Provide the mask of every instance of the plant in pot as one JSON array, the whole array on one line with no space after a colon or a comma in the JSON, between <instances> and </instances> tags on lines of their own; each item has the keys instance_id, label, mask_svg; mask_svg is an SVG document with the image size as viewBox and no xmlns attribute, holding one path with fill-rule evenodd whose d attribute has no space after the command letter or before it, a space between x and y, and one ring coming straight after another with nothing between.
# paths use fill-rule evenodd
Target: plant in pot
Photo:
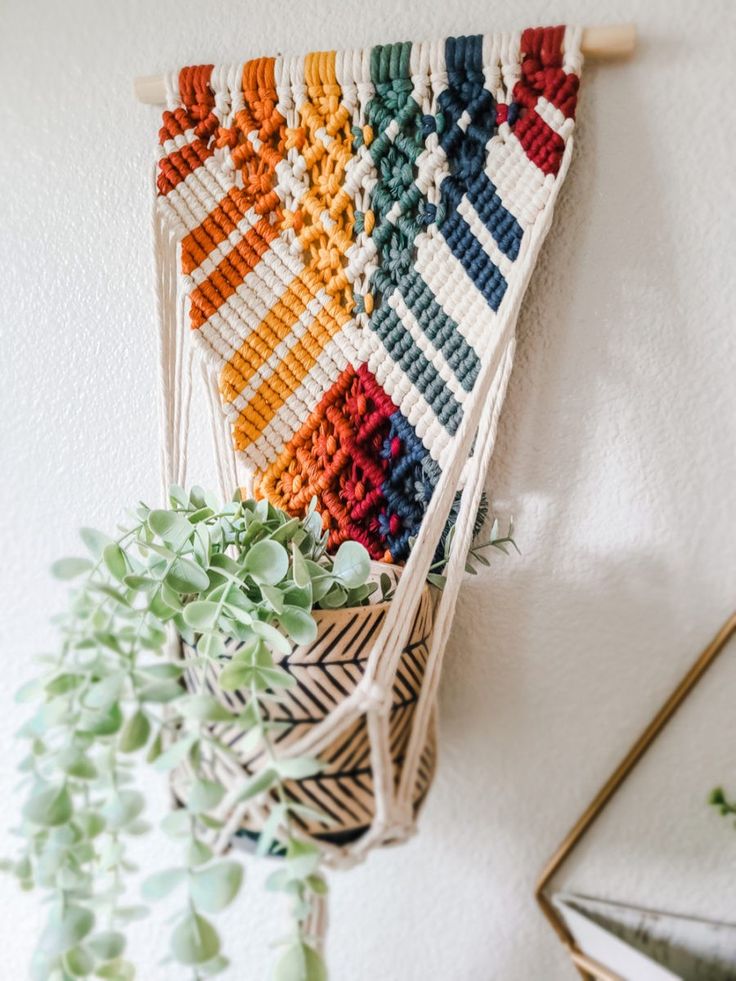
<instances>
[{"instance_id":1,"label":"plant in pot","mask_svg":"<svg viewBox=\"0 0 736 981\"><path fill-rule=\"evenodd\" d=\"M32 964L33 977L58 981L89 977L128 981L136 972L125 954L125 924L147 915L147 907L127 902L126 876L136 870L129 857L129 838L148 833L144 796L136 786L139 759L170 776L178 806L162 821L163 831L180 843L181 863L148 876L142 887L144 899L156 900L177 892L182 902L170 936L169 955L197 978L215 976L229 965L212 917L234 901L243 883L243 866L230 845L238 838L280 858L268 886L292 897L293 925L274 968L277 981L318 981L327 975L313 922L327 887L321 868L323 852L362 832L360 815L331 807L309 786L327 771L334 781L335 757L298 752L308 727L320 723L360 679L359 649L390 601L397 574L376 573L363 546L347 540L330 556L320 517L312 506L303 518L289 516L267 502L237 498L222 506L200 489L171 488L169 509L154 511L141 503L114 539L87 528L81 532L89 556L59 560L53 570L59 578L77 580L67 612L58 619L62 642L57 653L40 658L41 674L18 692L18 700L36 702L36 710L19 733L29 748L20 765L26 794L19 831L25 843L19 858L7 864L25 890L38 885L48 893L49 913ZM480 560L487 544L505 551L512 532L500 539L495 523L490 541L472 550ZM452 541L449 535L433 575L438 586ZM431 629L431 600L422 620L421 630ZM325 666L337 663L344 673L339 678Z\"/></svg>"}]
</instances>

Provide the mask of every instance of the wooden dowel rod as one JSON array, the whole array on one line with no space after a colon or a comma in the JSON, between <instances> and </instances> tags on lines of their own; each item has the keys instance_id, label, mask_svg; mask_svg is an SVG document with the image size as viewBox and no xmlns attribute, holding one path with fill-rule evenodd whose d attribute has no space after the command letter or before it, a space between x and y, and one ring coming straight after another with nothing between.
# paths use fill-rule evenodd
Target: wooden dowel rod
<instances>
[{"instance_id":1,"label":"wooden dowel rod","mask_svg":"<svg viewBox=\"0 0 736 981\"><path fill-rule=\"evenodd\" d=\"M585 58L593 60L611 60L628 57L634 52L636 45L636 28L634 24L623 24L585 28L582 37L581 49ZM136 98L143 103L153 105L163 105L167 99L163 75L157 75L136 77L134 81L134 90Z\"/></svg>"}]
</instances>

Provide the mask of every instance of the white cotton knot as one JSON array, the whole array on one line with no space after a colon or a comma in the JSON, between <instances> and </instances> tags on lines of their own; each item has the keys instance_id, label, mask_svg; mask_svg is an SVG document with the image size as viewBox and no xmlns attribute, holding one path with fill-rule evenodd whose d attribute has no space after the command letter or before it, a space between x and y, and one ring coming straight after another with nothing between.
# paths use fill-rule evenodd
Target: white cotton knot
<instances>
[{"instance_id":1,"label":"white cotton knot","mask_svg":"<svg viewBox=\"0 0 736 981\"><path fill-rule=\"evenodd\" d=\"M374 681L362 688L361 707L366 712L374 712L380 715L384 716L388 715L390 708L390 701L386 696L386 688L378 682Z\"/></svg>"}]
</instances>

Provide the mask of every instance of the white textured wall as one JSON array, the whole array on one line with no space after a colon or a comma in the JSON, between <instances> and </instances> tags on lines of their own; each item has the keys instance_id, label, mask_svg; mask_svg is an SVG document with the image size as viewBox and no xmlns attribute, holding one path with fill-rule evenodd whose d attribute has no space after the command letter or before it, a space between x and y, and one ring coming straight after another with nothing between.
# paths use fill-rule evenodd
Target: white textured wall
<instances>
[{"instance_id":1,"label":"white textured wall","mask_svg":"<svg viewBox=\"0 0 736 981\"><path fill-rule=\"evenodd\" d=\"M735 464L733 95L736 7L733 3L660 0L594 3L468 0L464 3L269 2L6 0L0 6L2 353L2 479L0 483L3 672L0 717L3 835L16 810L11 736L21 717L9 694L29 673L29 657L53 638L47 618L64 596L45 571L52 559L75 548L75 529L84 522L110 527L122 506L158 492L154 330L149 232L150 172L158 118L132 100L131 77L199 60L232 61L260 54L516 27L552 19L588 23L636 19L642 40L634 62L586 71L580 104L577 155L520 322L520 345L489 485L500 513L514 513L523 557L500 559L464 589L442 689L442 765L416 840L334 880L330 954L335 981L559 981L575 976L531 902L533 882L543 861L625 747L736 601ZM565 884L611 897L733 917L736 833L709 813L702 800L712 784L729 778L736 789L733 652L705 684L607 817ZM228 980L260 981L271 954L252 931L278 936L280 917L263 903L257 868L241 905L227 917L228 944L237 963ZM21 979L40 917L35 897L22 896L0 881L2 978ZM144 981L178 978L179 972L161 966L162 915L137 929L134 949ZM207 454L198 451L194 477L207 483ZM160 842L150 842L142 858L160 865Z\"/></svg>"}]
</instances>

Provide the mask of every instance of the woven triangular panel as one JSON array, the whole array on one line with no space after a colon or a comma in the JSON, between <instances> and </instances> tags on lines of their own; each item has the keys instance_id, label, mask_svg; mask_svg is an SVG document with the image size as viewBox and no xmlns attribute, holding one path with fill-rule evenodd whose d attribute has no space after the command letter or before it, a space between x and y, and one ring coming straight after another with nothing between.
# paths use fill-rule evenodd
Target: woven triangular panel
<instances>
[{"instance_id":1,"label":"woven triangular panel","mask_svg":"<svg viewBox=\"0 0 736 981\"><path fill-rule=\"evenodd\" d=\"M171 78L160 141L159 208L180 243L182 284L187 296L195 341L217 368L223 405L232 425L233 447L251 474L255 492L292 513L301 513L316 496L333 548L346 539L360 540L377 560L404 561L442 473L457 454L457 435L474 399L477 379L511 311L516 311L540 244L539 227L552 205L573 126L580 70L579 31L559 27L527 30L521 34L450 38L438 43L398 43L362 50L257 59L238 66L187 68Z\"/></svg>"}]
</instances>

